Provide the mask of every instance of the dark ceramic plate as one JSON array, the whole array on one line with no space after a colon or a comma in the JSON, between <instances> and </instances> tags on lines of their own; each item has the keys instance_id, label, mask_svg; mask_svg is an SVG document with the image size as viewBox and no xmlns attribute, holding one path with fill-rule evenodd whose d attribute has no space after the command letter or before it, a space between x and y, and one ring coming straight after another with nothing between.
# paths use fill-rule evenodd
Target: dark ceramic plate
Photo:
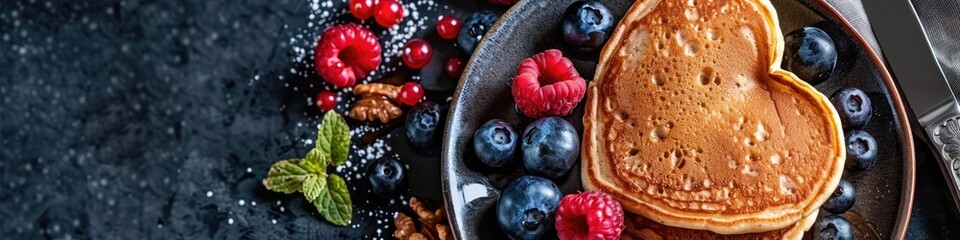
<instances>
[{"instance_id":1,"label":"dark ceramic plate","mask_svg":"<svg viewBox=\"0 0 960 240\"><path fill-rule=\"evenodd\" d=\"M472 137L475 130L487 120L497 118L505 119L522 130L530 121L515 112L510 87L518 63L523 59L548 49L559 48L574 62L577 69L585 79L592 79L598 57L596 53L582 53L565 45L559 32L559 27L565 7L574 0L557 1L522 1L504 14L480 44L469 63L452 102L443 143L442 167L443 191L449 216L455 236L461 239L501 239L505 237L500 230L495 218L495 206L501 189L511 180L525 174L521 163L515 160L513 165L497 169L488 168L479 163L472 148ZM814 25L828 32L836 43L840 58L836 69L829 79L815 87L828 96L843 87L852 86L864 90L874 102L872 119L864 129L875 136L880 146L878 164L864 172L845 172L843 176L855 185L858 196L854 208L842 215L852 222L858 239L877 239L900 238L904 235L912 204L914 173L913 145L907 117L894 85L883 64L866 43L838 13L823 1L773 0L784 33L806 26ZM569 173L557 180L557 184L565 194L581 190L579 165L575 165ZM619 20L634 1L626 0L604 1ZM583 104L566 119L582 131Z\"/></svg>"}]
</instances>

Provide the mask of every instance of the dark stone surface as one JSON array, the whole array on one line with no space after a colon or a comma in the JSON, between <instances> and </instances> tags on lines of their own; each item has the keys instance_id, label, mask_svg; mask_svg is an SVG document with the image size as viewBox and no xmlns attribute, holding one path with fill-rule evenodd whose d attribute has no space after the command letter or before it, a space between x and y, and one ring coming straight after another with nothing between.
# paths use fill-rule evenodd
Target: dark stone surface
<instances>
[{"instance_id":1,"label":"dark stone surface","mask_svg":"<svg viewBox=\"0 0 960 240\"><path fill-rule=\"evenodd\" d=\"M402 209L403 200L412 195L434 198L439 195L433 170L439 167L435 157L412 156L405 158L417 178L410 181L417 187L400 199L371 198L357 177L367 156L390 155L410 156L398 134L383 134L402 125L395 122L354 140L354 166L343 169L356 204L352 226L340 228L327 224L301 196L270 193L259 184L271 164L280 159L302 157L313 144L303 141L314 138L319 113L307 100L322 87L312 70L312 57L301 58L297 48L309 50L321 27L350 19L338 10L332 16L310 18L310 14L343 7L343 0L313 8L311 0L185 0L179 1L127 0L75 1L45 0L0 1L0 220L0 239L349 239L387 237L392 231L389 223L395 211ZM948 239L960 236L960 218L952 206L937 165L927 151L918 149L917 195L908 238L927 239ZM426 68L421 75L433 98L441 102L455 82L431 78L440 68ZM463 14L459 9L477 8L475 1L456 1L448 11ZM377 141L397 146L389 150L375 148ZM426 39L436 43L436 37L426 33ZM440 57L458 53L443 50ZM403 79L417 73L401 72ZM435 49L450 49L450 45L438 45ZM404 38L389 38L387 42L398 42ZM364 149L364 158L356 152Z\"/></svg>"},{"instance_id":2,"label":"dark stone surface","mask_svg":"<svg viewBox=\"0 0 960 240\"><path fill-rule=\"evenodd\" d=\"M347 180L355 204L353 221L348 227L335 227L326 222L302 196L271 193L259 183L272 163L282 159L302 157L312 146L321 112L309 101L322 88L330 88L314 74L312 52L315 40L326 26L355 20L345 10L346 1L278 0L157 1L115 0L91 1L24 0L0 2L0 165L0 239L363 239L391 236L394 212L403 210L410 196L439 200L438 157L411 156L401 135L387 134L402 125L402 119L385 125L348 121L360 134L354 136L351 164L336 170ZM407 1L406 8L420 8L419 17L407 17L401 26L424 27L394 34L379 27L370 27L381 39L388 60L372 79L378 79L393 71L403 82L419 74L431 98L440 102L451 94L456 81L442 76L442 65L428 68L421 73L398 70L397 45L416 35L437 43L432 27L439 13L468 14L464 9L477 8L476 1L448 5L425 1ZM398 155L410 165L412 189L401 197L382 199L370 196L362 174L367 162L383 155ZM453 43L439 42L434 46L439 52L436 62L446 61ZM340 89L343 99L337 111L345 114L354 99Z\"/></svg>"}]
</instances>

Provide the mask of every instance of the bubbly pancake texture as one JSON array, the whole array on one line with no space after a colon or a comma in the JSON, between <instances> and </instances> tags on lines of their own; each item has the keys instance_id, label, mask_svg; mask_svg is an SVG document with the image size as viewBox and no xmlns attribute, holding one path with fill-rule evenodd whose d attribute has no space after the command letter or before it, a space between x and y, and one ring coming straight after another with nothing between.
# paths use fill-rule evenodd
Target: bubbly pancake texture
<instances>
[{"instance_id":1,"label":"bubbly pancake texture","mask_svg":"<svg viewBox=\"0 0 960 240\"><path fill-rule=\"evenodd\" d=\"M789 227L817 210L835 188L842 174L844 159L843 137L838 115L826 97L791 73L779 68L784 44L775 11L768 0L722 0L704 1L672 0L637 1L626 15L603 50L595 79L589 87L584 136L582 175L585 188L611 193L627 210L668 226L711 231L722 234L736 234L772 231Z\"/></svg>"},{"instance_id":2,"label":"bubbly pancake texture","mask_svg":"<svg viewBox=\"0 0 960 240\"><path fill-rule=\"evenodd\" d=\"M622 239L631 240L684 240L688 239L711 240L744 240L748 239L761 240L791 240L802 239L805 231L809 229L816 221L817 212L803 218L801 221L783 229L757 233L750 233L731 235L723 235L708 231L702 230L692 230L673 227L663 225L637 215L629 214L625 216L625 223L626 227L622 235Z\"/></svg>"}]
</instances>

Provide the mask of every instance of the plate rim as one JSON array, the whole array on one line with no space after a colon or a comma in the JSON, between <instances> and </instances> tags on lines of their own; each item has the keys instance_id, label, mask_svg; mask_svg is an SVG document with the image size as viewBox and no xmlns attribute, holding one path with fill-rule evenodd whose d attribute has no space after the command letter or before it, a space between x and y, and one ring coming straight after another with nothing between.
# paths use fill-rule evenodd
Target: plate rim
<instances>
[{"instance_id":1,"label":"plate rim","mask_svg":"<svg viewBox=\"0 0 960 240\"><path fill-rule=\"evenodd\" d=\"M810 0L809 2L816 5L833 17L838 24L842 25L843 30L855 40L860 45L864 47L866 51L865 55L870 58L883 79L883 82L889 93L888 94L901 123L902 137L904 146L902 151L904 164L903 168L904 180L901 187L900 207L896 226L890 237L896 236L896 239L904 239L912 212L913 202L915 190L915 145L913 138L911 120L907 114L906 108L900 95L900 91L893 79L884 60L878 56L879 52L870 45L864 38L842 14L829 3L824 0Z\"/></svg>"},{"instance_id":2,"label":"plate rim","mask_svg":"<svg viewBox=\"0 0 960 240\"><path fill-rule=\"evenodd\" d=\"M903 163L903 181L901 188L899 211L894 231L891 232L891 238L901 239L905 237L912 211L915 188L915 144L913 140L911 121L908 115L899 90L883 59L879 57L878 53L864 38L842 14L825 0L799 0L816 6L823 10L822 14L828 15L858 44L865 49L864 53L871 61L883 80L883 84L887 91L895 112L900 121L901 137L903 141L902 151ZM450 184L450 177L446 168L450 163L452 155L447 150L454 139L449 133L451 131L444 131L441 149L441 183L444 207L454 237L459 238L462 234L461 227L455 219L457 210L452 206L451 195L453 190ZM465 70L456 87L449 106L445 126L447 130L452 129L454 122L450 121L457 111L463 87L466 83L466 77L475 70L474 65L477 51L473 52L464 68ZM500 29L505 22L503 16L513 13L534 1L522 0L506 10L490 29ZM477 45L476 50L483 48L492 34L486 34Z\"/></svg>"}]
</instances>

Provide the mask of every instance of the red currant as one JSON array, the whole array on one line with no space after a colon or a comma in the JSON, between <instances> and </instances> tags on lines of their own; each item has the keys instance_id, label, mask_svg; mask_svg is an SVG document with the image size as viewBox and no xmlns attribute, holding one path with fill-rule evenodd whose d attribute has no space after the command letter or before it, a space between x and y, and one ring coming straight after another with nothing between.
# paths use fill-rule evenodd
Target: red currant
<instances>
[{"instance_id":1,"label":"red currant","mask_svg":"<svg viewBox=\"0 0 960 240\"><path fill-rule=\"evenodd\" d=\"M459 57L451 57L447 62L445 66L445 71L448 76L455 78L460 78L464 69L464 64L463 60Z\"/></svg>"},{"instance_id":2,"label":"red currant","mask_svg":"<svg viewBox=\"0 0 960 240\"><path fill-rule=\"evenodd\" d=\"M405 46L402 53L402 60L409 68L417 70L422 68L427 65L430 61L433 53L431 45L427 42L421 39L411 39Z\"/></svg>"},{"instance_id":3,"label":"red currant","mask_svg":"<svg viewBox=\"0 0 960 240\"><path fill-rule=\"evenodd\" d=\"M377 23L382 26L386 28L390 28L398 23L403 19L404 15L404 10L402 5L396 0L380 0L375 7L376 11L374 17Z\"/></svg>"},{"instance_id":4,"label":"red currant","mask_svg":"<svg viewBox=\"0 0 960 240\"><path fill-rule=\"evenodd\" d=\"M442 15L439 20L436 27L437 29L438 35L447 40L451 40L455 39L458 35L461 27L461 24L455 15Z\"/></svg>"},{"instance_id":5,"label":"red currant","mask_svg":"<svg viewBox=\"0 0 960 240\"><path fill-rule=\"evenodd\" d=\"M320 110L325 112L331 110L335 107L337 103L336 96L333 92L327 91L320 91L316 97L316 104L320 109Z\"/></svg>"},{"instance_id":6,"label":"red currant","mask_svg":"<svg viewBox=\"0 0 960 240\"><path fill-rule=\"evenodd\" d=\"M424 92L420 84L413 82L407 82L401 86L400 92L398 96L398 100L402 104L410 106L414 106L421 101L424 95Z\"/></svg>"},{"instance_id":7,"label":"red currant","mask_svg":"<svg viewBox=\"0 0 960 240\"><path fill-rule=\"evenodd\" d=\"M358 19L361 20L367 19L373 16L374 12L375 2L374 0L349 0L349 9L352 15Z\"/></svg>"}]
</instances>

